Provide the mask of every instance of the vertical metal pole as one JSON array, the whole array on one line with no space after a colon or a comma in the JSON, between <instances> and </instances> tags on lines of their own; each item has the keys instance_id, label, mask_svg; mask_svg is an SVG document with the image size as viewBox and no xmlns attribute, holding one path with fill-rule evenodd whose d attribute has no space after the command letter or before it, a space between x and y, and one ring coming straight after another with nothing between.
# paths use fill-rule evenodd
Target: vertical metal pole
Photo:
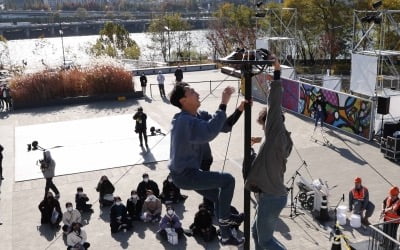
<instances>
[{"instance_id":1,"label":"vertical metal pole","mask_svg":"<svg viewBox=\"0 0 400 250\"><path fill-rule=\"evenodd\" d=\"M244 117L244 160L243 165L244 173L247 173L247 171L250 167L251 163L250 161L251 153L251 104L246 102L244 112L245 110ZM244 189L244 212L245 216L244 223L244 233L245 239L244 250L249 250L250 248L250 192ZM245 80L245 100L252 100L252 95L251 91L252 91L251 85L252 77L252 65L248 64L244 64L242 70L244 74Z\"/></svg>"},{"instance_id":2,"label":"vertical metal pole","mask_svg":"<svg viewBox=\"0 0 400 250\"><path fill-rule=\"evenodd\" d=\"M212 84L210 79L209 84L210 95L212 92L212 88L211 84Z\"/></svg>"},{"instance_id":3,"label":"vertical metal pole","mask_svg":"<svg viewBox=\"0 0 400 250\"><path fill-rule=\"evenodd\" d=\"M62 45L63 61L63 69L65 69L65 56L64 49L63 36L63 32L61 22L58 24L60 25L60 29L59 32L61 37Z\"/></svg>"}]
</instances>

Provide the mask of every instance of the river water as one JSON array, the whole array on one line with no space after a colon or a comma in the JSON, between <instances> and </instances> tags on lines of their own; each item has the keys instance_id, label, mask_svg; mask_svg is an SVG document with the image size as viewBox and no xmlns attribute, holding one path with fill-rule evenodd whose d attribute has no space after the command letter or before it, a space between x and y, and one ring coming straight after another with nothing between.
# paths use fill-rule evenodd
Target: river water
<instances>
[{"instance_id":1,"label":"river water","mask_svg":"<svg viewBox=\"0 0 400 250\"><path fill-rule=\"evenodd\" d=\"M25 71L29 72L41 70L47 67L54 68L61 66L63 63L63 57L62 42L61 38L44 38L42 39L11 40L7 42L9 53L9 59L6 64L8 64L19 67L23 67L23 62L26 62ZM109 62L114 60L106 57L99 58L95 58L88 53L89 49L96 41L98 35L84 36L63 37L65 59L73 61L77 65L87 66L94 63ZM141 50L140 61L149 61L151 60L162 61L160 50L153 51L147 47L152 43L149 35L145 33L130 33L131 38L136 41ZM207 43L206 34L207 30L193 30L191 33L192 49L202 54L210 54L209 44Z\"/></svg>"}]
</instances>

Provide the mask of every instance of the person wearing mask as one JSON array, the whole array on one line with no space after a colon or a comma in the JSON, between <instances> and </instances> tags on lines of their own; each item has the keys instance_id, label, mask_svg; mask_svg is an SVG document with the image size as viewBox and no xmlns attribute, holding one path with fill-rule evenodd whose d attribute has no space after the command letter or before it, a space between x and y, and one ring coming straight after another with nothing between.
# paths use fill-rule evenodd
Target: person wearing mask
<instances>
[{"instance_id":1,"label":"person wearing mask","mask_svg":"<svg viewBox=\"0 0 400 250\"><path fill-rule=\"evenodd\" d=\"M141 219L145 222L157 222L161 219L162 205L161 201L155 196L152 190L148 190L147 193L147 197L144 201L142 209L142 215Z\"/></svg>"},{"instance_id":2,"label":"person wearing mask","mask_svg":"<svg viewBox=\"0 0 400 250\"><path fill-rule=\"evenodd\" d=\"M146 172L142 175L143 181L138 184L137 189L136 189L139 196L139 199L143 201L147 198L147 190L152 190L153 194L157 197L159 197L160 192L157 183L150 179L149 180L149 176Z\"/></svg>"},{"instance_id":3,"label":"person wearing mask","mask_svg":"<svg viewBox=\"0 0 400 250\"><path fill-rule=\"evenodd\" d=\"M139 107L133 117L133 120L135 120L135 132L139 134L140 147L143 147L143 137L144 139L146 148L148 148L147 139L147 115L143 112L143 108L141 107Z\"/></svg>"},{"instance_id":4,"label":"person wearing mask","mask_svg":"<svg viewBox=\"0 0 400 250\"><path fill-rule=\"evenodd\" d=\"M180 189L174 184L171 176L169 174L166 180L164 180L163 185L162 193L160 194L161 202L165 204L178 203L178 202L186 200L188 197L189 196L183 195L180 193Z\"/></svg>"},{"instance_id":5,"label":"person wearing mask","mask_svg":"<svg viewBox=\"0 0 400 250\"><path fill-rule=\"evenodd\" d=\"M60 198L60 194L59 191L53 182L53 179L55 175L55 168L56 164L54 160L51 156L51 152L47 150L43 152L43 156L44 156L43 160L40 160L40 167L43 175L46 180L45 191L45 195L49 192L50 188L55 194L55 198L58 199Z\"/></svg>"},{"instance_id":6,"label":"person wearing mask","mask_svg":"<svg viewBox=\"0 0 400 250\"><path fill-rule=\"evenodd\" d=\"M141 201L135 189L131 191L131 196L127 201L127 209L128 215L130 218L130 219L135 221L140 220L140 218L142 210L143 201Z\"/></svg>"},{"instance_id":7,"label":"person wearing mask","mask_svg":"<svg viewBox=\"0 0 400 250\"><path fill-rule=\"evenodd\" d=\"M50 224L55 227L58 228L60 223L62 219L62 213L60 205L58 201L54 197L52 193L53 192L48 192L44 200L40 202L40 203L38 207L41 213L41 224Z\"/></svg>"},{"instance_id":8,"label":"person wearing mask","mask_svg":"<svg viewBox=\"0 0 400 250\"><path fill-rule=\"evenodd\" d=\"M99 192L99 202L101 207L104 206L108 206L112 205L114 201L113 194L115 190L114 186L113 185L109 180L107 176L102 176L96 188L96 191Z\"/></svg>"},{"instance_id":9,"label":"person wearing mask","mask_svg":"<svg viewBox=\"0 0 400 250\"><path fill-rule=\"evenodd\" d=\"M68 247L67 250L85 250L89 248L91 244L87 242L87 235L85 231L86 230L81 229L81 224L76 222L71 225L72 230L70 232L67 236L67 243Z\"/></svg>"},{"instance_id":10,"label":"person wearing mask","mask_svg":"<svg viewBox=\"0 0 400 250\"><path fill-rule=\"evenodd\" d=\"M142 89L143 94L144 96L146 95L147 79L147 78L144 72L143 71L140 77L140 81Z\"/></svg>"},{"instance_id":11,"label":"person wearing mask","mask_svg":"<svg viewBox=\"0 0 400 250\"><path fill-rule=\"evenodd\" d=\"M375 207L373 203L369 200L369 192L367 188L362 185L362 181L360 177L356 177L354 180L354 187L349 193L349 211L354 213L360 215L361 219L361 221L364 225L369 226L370 224L368 218L371 217L374 211Z\"/></svg>"},{"instance_id":12,"label":"person wearing mask","mask_svg":"<svg viewBox=\"0 0 400 250\"><path fill-rule=\"evenodd\" d=\"M399 194L399 189L396 185L389 190L389 196L383 200L382 209L381 213L383 216L385 224L383 226L383 232L390 236L396 240L398 227L400 222L400 201L398 196ZM384 249L394 249L394 242L384 239L383 245Z\"/></svg>"},{"instance_id":13,"label":"person wearing mask","mask_svg":"<svg viewBox=\"0 0 400 250\"><path fill-rule=\"evenodd\" d=\"M128 230L132 228L131 222L128 218L127 210L125 206L122 202L120 197L116 196L114 199L115 201L114 205L111 207L110 216L110 223L111 233L116 233L120 231L125 229Z\"/></svg>"},{"instance_id":14,"label":"person wearing mask","mask_svg":"<svg viewBox=\"0 0 400 250\"><path fill-rule=\"evenodd\" d=\"M288 156L290 155L293 143L290 137L290 133L286 130L284 123L284 117L282 113L282 86L280 78L281 68L277 59L275 58L273 78L268 99L269 109L263 109L258 116L258 122L264 131L264 139L261 145L258 153L249 169L244 171L245 183L245 188L250 191L254 192L257 200L257 206L254 223L252 227L252 233L256 249L286 249L282 244L273 237L273 233L277 224L280 213L287 203L287 189L284 183L284 174L286 170L286 164Z\"/></svg>"},{"instance_id":15,"label":"person wearing mask","mask_svg":"<svg viewBox=\"0 0 400 250\"><path fill-rule=\"evenodd\" d=\"M166 97L165 92L164 86L165 78L163 74L162 75L162 71L159 71L157 77L158 85L161 97L165 98Z\"/></svg>"},{"instance_id":16,"label":"person wearing mask","mask_svg":"<svg viewBox=\"0 0 400 250\"><path fill-rule=\"evenodd\" d=\"M201 169L204 153L204 145L214 139L220 132L226 121L226 107L231 97L235 90L231 87L226 87L223 91L220 105L214 115L209 115L204 111L203 115L209 117L209 120L198 118L200 104L199 95L195 90L185 83L177 83L169 96L171 104L179 108L180 112L174 115L172 120L170 156L169 170L175 185L180 189L189 190L193 190L215 203L217 203L217 209L216 214L220 228L222 245L230 245L239 246L244 243L244 238L239 239L233 236L230 227L233 225L240 225L243 221L243 217L230 214L230 207L234 192L235 180L231 174L211 171L202 171Z\"/></svg>"},{"instance_id":17,"label":"person wearing mask","mask_svg":"<svg viewBox=\"0 0 400 250\"><path fill-rule=\"evenodd\" d=\"M82 213L87 212L93 213L92 204L87 204L87 203L89 200L88 196L83 192L83 188L82 187L78 187L77 190L77 194L76 192L75 197L76 209L78 210Z\"/></svg>"},{"instance_id":18,"label":"person wearing mask","mask_svg":"<svg viewBox=\"0 0 400 250\"><path fill-rule=\"evenodd\" d=\"M160 235L162 239L167 240L168 240L168 235L167 231L173 231L177 233L178 237L178 238L182 238L184 232L182 228L182 225L179 218L175 213L174 209L170 206L167 206L167 212L163 217L160 222L159 227L160 227L157 233Z\"/></svg>"},{"instance_id":19,"label":"person wearing mask","mask_svg":"<svg viewBox=\"0 0 400 250\"><path fill-rule=\"evenodd\" d=\"M73 206L71 202L67 202L66 205L66 209L67 211L63 213L62 220L64 224L62 228L63 232L66 234L71 231L72 224L75 223L81 223L81 215L79 211L77 209L73 209Z\"/></svg>"},{"instance_id":20,"label":"person wearing mask","mask_svg":"<svg viewBox=\"0 0 400 250\"><path fill-rule=\"evenodd\" d=\"M183 72L181 68L179 67L181 66L178 66L174 73L175 77L176 77L176 81L177 83L182 81L183 77Z\"/></svg>"}]
</instances>

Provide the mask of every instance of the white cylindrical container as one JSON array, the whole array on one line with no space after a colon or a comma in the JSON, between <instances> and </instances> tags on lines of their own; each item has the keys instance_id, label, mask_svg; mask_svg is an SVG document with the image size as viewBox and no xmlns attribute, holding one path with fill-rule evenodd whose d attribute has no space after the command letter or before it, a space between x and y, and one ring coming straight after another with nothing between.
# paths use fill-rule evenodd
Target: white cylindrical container
<instances>
[{"instance_id":1,"label":"white cylindrical container","mask_svg":"<svg viewBox=\"0 0 400 250\"><path fill-rule=\"evenodd\" d=\"M346 214L338 214L337 216L337 220L339 224L339 225L343 226L344 224L345 226L347 221Z\"/></svg>"},{"instance_id":2,"label":"white cylindrical container","mask_svg":"<svg viewBox=\"0 0 400 250\"><path fill-rule=\"evenodd\" d=\"M350 221L350 225L354 228L359 228L361 225L361 219L360 215L354 214L352 214L351 217Z\"/></svg>"},{"instance_id":3,"label":"white cylindrical container","mask_svg":"<svg viewBox=\"0 0 400 250\"><path fill-rule=\"evenodd\" d=\"M337 210L337 215L342 214L346 214L347 208L348 207L344 205L340 205L339 207L338 205L336 212Z\"/></svg>"}]
</instances>

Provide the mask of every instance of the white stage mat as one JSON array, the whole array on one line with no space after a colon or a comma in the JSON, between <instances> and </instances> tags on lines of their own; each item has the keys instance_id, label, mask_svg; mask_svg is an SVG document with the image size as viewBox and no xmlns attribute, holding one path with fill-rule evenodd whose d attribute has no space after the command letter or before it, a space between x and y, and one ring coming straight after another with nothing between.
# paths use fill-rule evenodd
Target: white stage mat
<instances>
[{"instance_id":1,"label":"white stage mat","mask_svg":"<svg viewBox=\"0 0 400 250\"><path fill-rule=\"evenodd\" d=\"M161 135L152 136L148 136L148 145L151 151L147 151L139 146L139 142L138 135L134 131L135 122L132 118L133 114L80 120L16 127L15 132L15 181L20 181L40 178L44 178L39 168L36 164L37 160L43 158L43 153L39 150L28 152L26 146L36 140L39 142L39 146L50 150L52 156L56 163L56 175L63 175L110 168L165 160L169 160L169 150L170 140L169 135L165 136ZM160 128L159 124L148 117L147 120L148 135L150 127ZM167 130L161 129L164 134Z\"/></svg>"}]
</instances>

